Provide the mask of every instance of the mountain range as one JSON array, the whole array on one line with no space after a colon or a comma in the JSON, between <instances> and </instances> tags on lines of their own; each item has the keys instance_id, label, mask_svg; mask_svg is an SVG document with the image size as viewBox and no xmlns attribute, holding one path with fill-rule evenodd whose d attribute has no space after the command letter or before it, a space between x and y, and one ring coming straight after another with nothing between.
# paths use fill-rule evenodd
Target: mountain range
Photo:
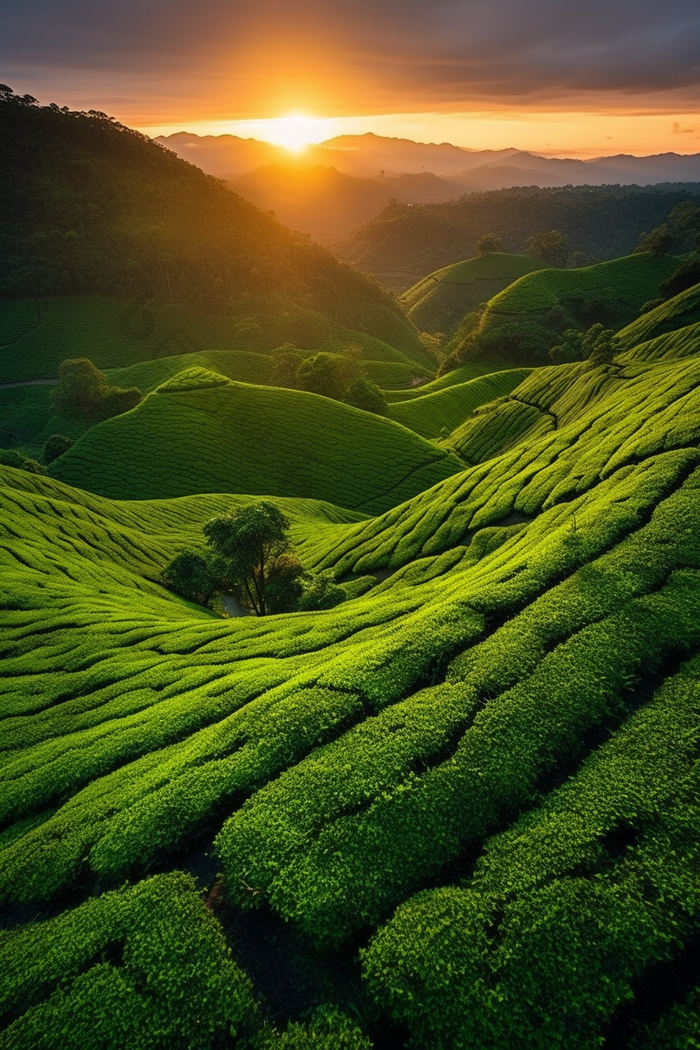
<instances>
[{"instance_id":1,"label":"mountain range","mask_svg":"<svg viewBox=\"0 0 700 1050\"><path fill-rule=\"evenodd\" d=\"M243 139L232 135L200 136L186 131L155 140L209 173L221 177L233 176L271 165L305 168L319 166L333 167L346 174L365 178L429 172L453 183L453 197L463 192L536 184L540 186L626 184L651 185L666 182L700 181L700 153L688 154L666 153L641 157L624 154L587 160L552 158L517 149L489 150L471 150L448 144L426 144L404 139L383 137L370 133L358 136L340 136L310 147L295 157L287 149L253 139Z\"/></svg>"}]
</instances>

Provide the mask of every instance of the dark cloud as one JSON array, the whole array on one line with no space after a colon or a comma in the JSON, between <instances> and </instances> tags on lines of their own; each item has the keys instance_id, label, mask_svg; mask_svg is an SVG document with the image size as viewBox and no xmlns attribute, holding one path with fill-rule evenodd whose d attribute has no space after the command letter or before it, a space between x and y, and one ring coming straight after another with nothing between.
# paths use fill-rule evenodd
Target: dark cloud
<instances>
[{"instance_id":1,"label":"dark cloud","mask_svg":"<svg viewBox=\"0 0 700 1050\"><path fill-rule=\"evenodd\" d=\"M695 0L444 0L258 0L254 4L231 0L101 0L25 0L0 12L0 77L9 80L13 70L24 82L34 74L41 85L55 85L55 94L69 85L79 92L86 85L100 86L103 97L134 99L145 93L155 103L158 95L203 100L224 89L246 110L273 94L276 70L282 91L286 79L312 90L315 80L335 87L338 98L351 93L377 108L409 110L437 105L454 109L493 104L572 104L581 97L611 101L667 93L690 110L695 105L700 77L700 4Z\"/></svg>"}]
</instances>

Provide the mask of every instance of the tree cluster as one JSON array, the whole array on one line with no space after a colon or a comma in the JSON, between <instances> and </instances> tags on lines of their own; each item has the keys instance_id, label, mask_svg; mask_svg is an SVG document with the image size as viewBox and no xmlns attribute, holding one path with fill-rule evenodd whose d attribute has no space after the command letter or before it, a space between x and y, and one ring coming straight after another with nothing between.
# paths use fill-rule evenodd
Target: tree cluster
<instances>
[{"instance_id":1,"label":"tree cluster","mask_svg":"<svg viewBox=\"0 0 700 1050\"><path fill-rule=\"evenodd\" d=\"M612 363L617 352L616 333L611 329L607 329L600 323L596 323L585 332L570 328L565 331L560 342L549 350L549 356L553 363L560 364L588 360L592 367L599 365Z\"/></svg>"},{"instance_id":2,"label":"tree cluster","mask_svg":"<svg viewBox=\"0 0 700 1050\"><path fill-rule=\"evenodd\" d=\"M96 423L133 409L144 398L142 393L137 387L123 388L109 385L105 374L101 371L86 357L65 360L59 367L59 382L50 395L52 404L57 413L68 419L74 419L89 427Z\"/></svg>"},{"instance_id":3,"label":"tree cluster","mask_svg":"<svg viewBox=\"0 0 700 1050\"><path fill-rule=\"evenodd\" d=\"M362 358L362 348L354 344L346 345L341 352L321 351L307 357L291 343L286 343L274 350L271 355L273 364L271 382L276 386L309 391L380 415L386 412L387 402L380 388L364 376L365 368Z\"/></svg>"},{"instance_id":4,"label":"tree cluster","mask_svg":"<svg viewBox=\"0 0 700 1050\"><path fill-rule=\"evenodd\" d=\"M312 573L306 569L292 548L289 536L290 523L276 505L268 501L260 501L212 518L203 527L206 546L203 550L186 550L179 553L163 570L160 579L165 586L191 601L207 606L216 594L235 594L251 613L260 616L275 613L331 608L345 599L345 592L335 584L328 573Z\"/></svg>"}]
</instances>

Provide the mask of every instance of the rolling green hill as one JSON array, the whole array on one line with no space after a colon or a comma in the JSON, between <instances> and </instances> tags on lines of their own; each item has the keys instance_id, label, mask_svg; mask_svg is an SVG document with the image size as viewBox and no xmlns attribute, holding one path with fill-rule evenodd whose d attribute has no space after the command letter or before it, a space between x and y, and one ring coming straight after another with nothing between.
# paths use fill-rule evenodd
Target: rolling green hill
<instances>
[{"instance_id":1,"label":"rolling green hill","mask_svg":"<svg viewBox=\"0 0 700 1050\"><path fill-rule=\"evenodd\" d=\"M445 428L451 432L479 406L510 393L529 373L530 369L520 368L493 373L429 393L422 397L390 404L387 413L390 418L426 438L437 438Z\"/></svg>"},{"instance_id":2,"label":"rolling green hill","mask_svg":"<svg viewBox=\"0 0 700 1050\"><path fill-rule=\"evenodd\" d=\"M536 319L556 307L562 307L574 327L586 327L594 322L605 321L608 327L621 328L637 317L641 306L659 295L659 285L678 267L678 260L668 256L655 257L650 253L641 253L574 270L546 269L521 277L491 299L481 323L482 330L487 330L508 320L527 318Z\"/></svg>"},{"instance_id":3,"label":"rolling green hill","mask_svg":"<svg viewBox=\"0 0 700 1050\"><path fill-rule=\"evenodd\" d=\"M420 331L453 333L464 316L492 298L514 281L526 274L545 268L546 264L530 256L512 255L502 252L495 252L441 268L425 277L402 295L399 300L410 318Z\"/></svg>"},{"instance_id":4,"label":"rolling green hill","mask_svg":"<svg viewBox=\"0 0 700 1050\"><path fill-rule=\"evenodd\" d=\"M459 459L393 422L310 393L234 383L223 376L197 367L175 376L149 395L135 410L92 427L49 471L58 479L113 498L165 498L201 492L230 492L311 497L370 512L386 509L461 469Z\"/></svg>"},{"instance_id":5,"label":"rolling green hill","mask_svg":"<svg viewBox=\"0 0 700 1050\"><path fill-rule=\"evenodd\" d=\"M68 296L41 300L38 305L31 299L14 299L0 303L0 383L57 377L59 364L68 357L88 356L99 368L118 368L152 360L159 361L188 354L226 351L267 353L284 342L293 342L309 351L339 348L352 342L362 347L367 360L403 365L402 374L423 374L431 367L421 346L416 359L377 338L341 326L316 312L288 307L282 313L278 305L244 318L207 312L185 305L143 304L97 296Z\"/></svg>"},{"instance_id":6,"label":"rolling green hill","mask_svg":"<svg viewBox=\"0 0 700 1050\"><path fill-rule=\"evenodd\" d=\"M680 330L678 358L629 354L614 366L567 365L534 370L513 390L473 414L460 451L475 464L371 518L303 500L279 501L294 520L294 538L305 564L372 585L366 593L325 612L224 620L159 588L157 573L213 513L249 497L214 494L118 503L53 479L0 467L2 599L0 894L16 928L0 933L4 1021L0 1047L83 1049L86 1040L124 1031L123 1045L218 1049L235 1028L234 1047L343 1046L340 1035L299 1030L294 1044L258 1031L270 1009L280 1029L292 1014L284 988L311 1007L330 1003L362 1023L349 1046L467 1047L566 1050L687 1046L663 1035L697 1029L697 974L688 963L697 942L699 838L697 741L700 712L700 369ZM316 424L325 437L336 414L348 451L314 445L318 476L341 485L356 463L391 463L378 435L397 433L415 449L441 451L396 425L309 395L252 387L201 371L176 375L133 412L93 428L62 461L106 478L103 455L120 447L123 484L158 485L159 425L175 426L169 455L188 464L187 432L233 403L241 441L270 399L267 437L277 425L295 450ZM508 413L523 407L544 424L527 429ZM320 948L324 981L308 985ZM295 961L278 969L271 945ZM403 404L415 410L435 393Z\"/></svg>"}]
</instances>

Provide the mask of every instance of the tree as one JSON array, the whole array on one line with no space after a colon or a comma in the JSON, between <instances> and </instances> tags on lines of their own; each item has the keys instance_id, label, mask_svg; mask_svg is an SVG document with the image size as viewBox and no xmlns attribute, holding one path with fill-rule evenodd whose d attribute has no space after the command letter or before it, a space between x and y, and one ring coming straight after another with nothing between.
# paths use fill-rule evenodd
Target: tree
<instances>
[{"instance_id":1,"label":"tree","mask_svg":"<svg viewBox=\"0 0 700 1050\"><path fill-rule=\"evenodd\" d=\"M660 290L668 299L700 283L700 254L697 253L679 266L660 286Z\"/></svg>"},{"instance_id":2,"label":"tree","mask_svg":"<svg viewBox=\"0 0 700 1050\"><path fill-rule=\"evenodd\" d=\"M128 388L108 387L98 407L98 420L108 419L132 410L144 399L141 390L135 387Z\"/></svg>"},{"instance_id":3,"label":"tree","mask_svg":"<svg viewBox=\"0 0 700 1050\"><path fill-rule=\"evenodd\" d=\"M35 474L45 474L44 467L37 460L25 456L13 449L0 449L0 466L8 466Z\"/></svg>"},{"instance_id":4,"label":"tree","mask_svg":"<svg viewBox=\"0 0 700 1050\"><path fill-rule=\"evenodd\" d=\"M641 233L638 244L634 252L636 254L646 252L651 252L656 258L669 253L673 244L673 238L671 233L667 224L662 224L654 229L649 233Z\"/></svg>"},{"instance_id":5,"label":"tree","mask_svg":"<svg viewBox=\"0 0 700 1050\"><path fill-rule=\"evenodd\" d=\"M191 601L204 605L208 603L216 589L216 580L208 559L201 553L194 551L186 550L179 553L166 567L161 574L160 581L167 587Z\"/></svg>"},{"instance_id":6,"label":"tree","mask_svg":"<svg viewBox=\"0 0 700 1050\"><path fill-rule=\"evenodd\" d=\"M271 380L272 385L283 388L298 389L297 372L304 358L302 354L294 344L288 342L274 349L271 354L272 363Z\"/></svg>"},{"instance_id":7,"label":"tree","mask_svg":"<svg viewBox=\"0 0 700 1050\"><path fill-rule=\"evenodd\" d=\"M526 249L529 254L553 266L564 267L568 258L568 237L559 230L551 230L551 231L534 235L526 240Z\"/></svg>"},{"instance_id":8,"label":"tree","mask_svg":"<svg viewBox=\"0 0 700 1050\"><path fill-rule=\"evenodd\" d=\"M297 378L300 389L319 394L335 400L342 400L346 385L345 378L345 372L340 355L324 352L320 352L303 360L297 372Z\"/></svg>"},{"instance_id":9,"label":"tree","mask_svg":"<svg viewBox=\"0 0 700 1050\"><path fill-rule=\"evenodd\" d=\"M554 364L560 364L578 362L583 360L584 355L582 349L582 345L584 333L576 329L570 328L564 332L560 343L552 347L549 351L549 356Z\"/></svg>"},{"instance_id":10,"label":"tree","mask_svg":"<svg viewBox=\"0 0 700 1050\"><path fill-rule=\"evenodd\" d=\"M485 233L477 241L475 245L475 250L478 256L484 256L488 254L504 251L504 246L502 240L495 233Z\"/></svg>"},{"instance_id":11,"label":"tree","mask_svg":"<svg viewBox=\"0 0 700 1050\"><path fill-rule=\"evenodd\" d=\"M347 404L360 409L380 415L384 414L387 409L387 402L380 388L373 382L365 378L359 378L348 389L345 398Z\"/></svg>"},{"instance_id":12,"label":"tree","mask_svg":"<svg viewBox=\"0 0 700 1050\"><path fill-rule=\"evenodd\" d=\"M77 420L88 427L99 419L100 405L108 390L107 377L87 358L66 359L59 367L59 383L52 391L50 396L53 406L60 415Z\"/></svg>"},{"instance_id":13,"label":"tree","mask_svg":"<svg viewBox=\"0 0 700 1050\"><path fill-rule=\"evenodd\" d=\"M303 580L306 574L304 567L299 558L294 553L284 553L272 559L268 564L264 592L266 606L268 613L279 613L295 611L304 592Z\"/></svg>"},{"instance_id":14,"label":"tree","mask_svg":"<svg viewBox=\"0 0 700 1050\"><path fill-rule=\"evenodd\" d=\"M591 367L595 367L599 365L612 363L618 350L615 331L611 329L605 329L600 323L593 326L584 334L582 345L582 350Z\"/></svg>"},{"instance_id":15,"label":"tree","mask_svg":"<svg viewBox=\"0 0 700 1050\"><path fill-rule=\"evenodd\" d=\"M45 442L43 448L43 453L44 463L48 465L65 453L74 444L74 440L64 435L57 434L53 434Z\"/></svg>"},{"instance_id":16,"label":"tree","mask_svg":"<svg viewBox=\"0 0 700 1050\"><path fill-rule=\"evenodd\" d=\"M87 358L78 358L65 360L59 367L59 383L50 394L53 407L62 416L79 421L88 427L100 421L122 413L135 407L143 398L142 392L137 388L122 388L109 385L105 374L101 371Z\"/></svg>"},{"instance_id":17,"label":"tree","mask_svg":"<svg viewBox=\"0 0 700 1050\"><path fill-rule=\"evenodd\" d=\"M253 611L259 616L267 614L266 587L268 580L274 578L274 562L290 550L288 535L290 523L274 503L260 501L211 519L204 526L204 534L214 557L215 572L233 585L242 587Z\"/></svg>"}]
</instances>

